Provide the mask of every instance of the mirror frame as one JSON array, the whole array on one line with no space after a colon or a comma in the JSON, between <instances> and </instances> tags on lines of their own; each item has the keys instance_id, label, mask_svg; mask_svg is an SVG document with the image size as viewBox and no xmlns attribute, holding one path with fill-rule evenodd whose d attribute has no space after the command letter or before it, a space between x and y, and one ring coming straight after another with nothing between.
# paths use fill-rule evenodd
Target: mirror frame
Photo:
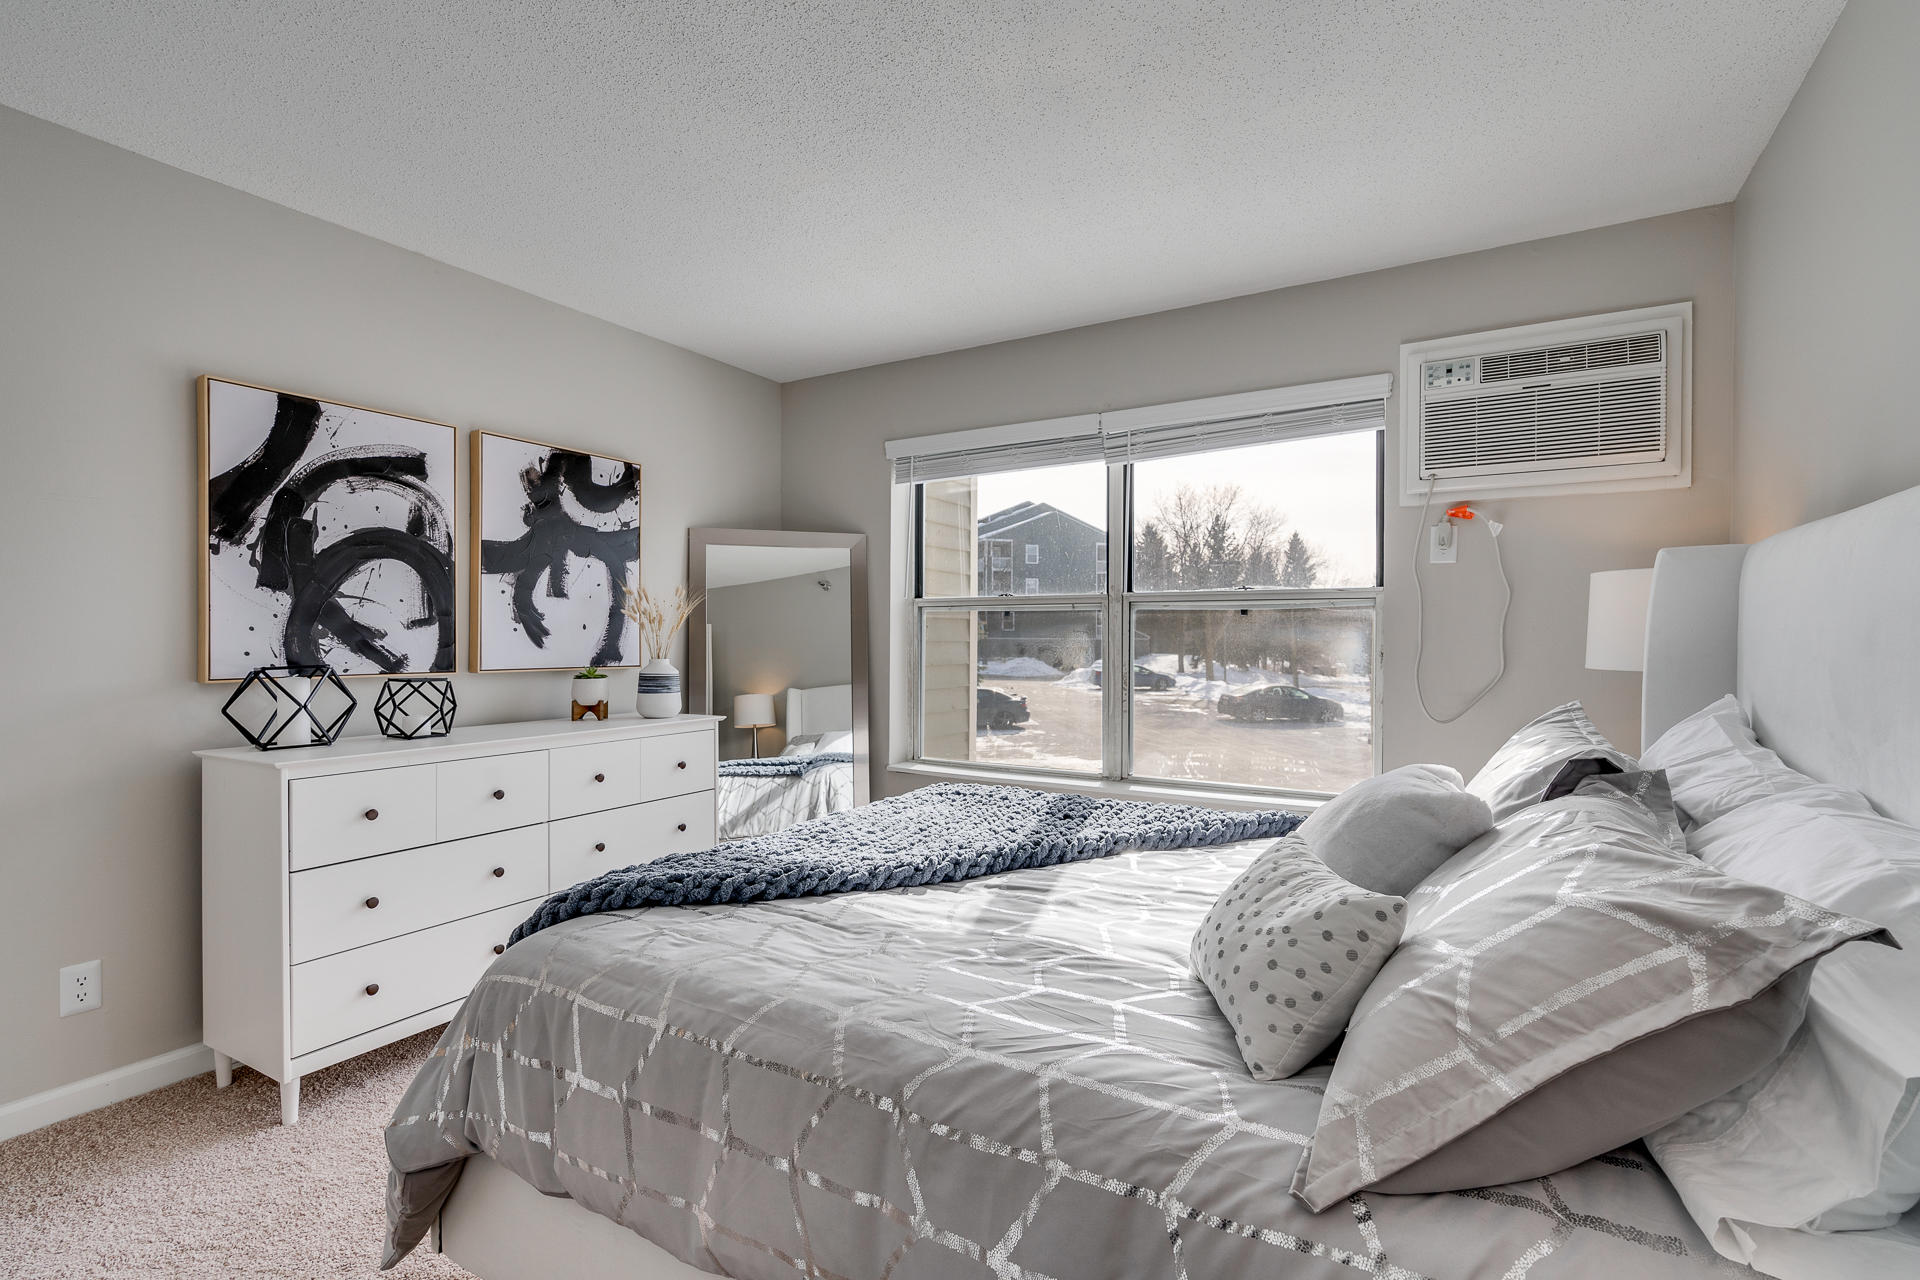
<instances>
[{"instance_id":1,"label":"mirror frame","mask_svg":"<svg viewBox=\"0 0 1920 1280\"><path fill-rule=\"evenodd\" d=\"M691 616L687 636L689 708L708 714L723 714L712 709L706 605L708 550L714 546L749 546L846 549L849 559L850 668L854 746L855 806L869 804L871 797L867 535L860 534L733 528L689 528L686 577L689 592L702 598Z\"/></svg>"}]
</instances>

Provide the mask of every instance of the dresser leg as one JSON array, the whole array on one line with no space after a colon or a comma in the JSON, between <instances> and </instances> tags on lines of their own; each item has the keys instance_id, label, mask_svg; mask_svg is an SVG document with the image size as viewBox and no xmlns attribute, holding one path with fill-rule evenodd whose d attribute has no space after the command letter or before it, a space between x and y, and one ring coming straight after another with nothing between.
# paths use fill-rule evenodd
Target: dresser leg
<instances>
[{"instance_id":1,"label":"dresser leg","mask_svg":"<svg viewBox=\"0 0 1920 1280\"><path fill-rule=\"evenodd\" d=\"M214 1055L214 1070L217 1089L225 1089L231 1085L232 1077L233 1059L228 1055L215 1050Z\"/></svg>"},{"instance_id":2,"label":"dresser leg","mask_svg":"<svg viewBox=\"0 0 1920 1280\"><path fill-rule=\"evenodd\" d=\"M299 1100L300 1082L298 1076L280 1084L281 1104L281 1117L283 1126L296 1126L299 1120Z\"/></svg>"}]
</instances>

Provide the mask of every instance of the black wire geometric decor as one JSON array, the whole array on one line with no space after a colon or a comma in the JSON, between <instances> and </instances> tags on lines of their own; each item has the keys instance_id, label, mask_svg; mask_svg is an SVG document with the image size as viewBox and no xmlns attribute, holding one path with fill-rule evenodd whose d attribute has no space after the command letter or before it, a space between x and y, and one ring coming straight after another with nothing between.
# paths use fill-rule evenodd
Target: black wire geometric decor
<instances>
[{"instance_id":1,"label":"black wire geometric decor","mask_svg":"<svg viewBox=\"0 0 1920 1280\"><path fill-rule=\"evenodd\" d=\"M445 736L453 729L457 704L451 681L441 678L390 678L384 682L376 699L374 711L377 726L383 735L394 738L411 739Z\"/></svg>"},{"instance_id":2,"label":"black wire geometric decor","mask_svg":"<svg viewBox=\"0 0 1920 1280\"><path fill-rule=\"evenodd\" d=\"M264 751L334 743L357 706L357 701L331 667L322 664L298 665L262 667L251 670L222 707L222 714L255 747Z\"/></svg>"}]
</instances>

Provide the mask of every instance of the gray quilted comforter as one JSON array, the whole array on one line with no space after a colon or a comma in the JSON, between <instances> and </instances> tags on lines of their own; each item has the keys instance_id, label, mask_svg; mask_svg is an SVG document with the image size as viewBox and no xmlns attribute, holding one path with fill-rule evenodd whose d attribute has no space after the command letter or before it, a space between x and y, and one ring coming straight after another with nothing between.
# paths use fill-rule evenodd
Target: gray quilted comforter
<instances>
[{"instance_id":1,"label":"gray quilted comforter","mask_svg":"<svg viewBox=\"0 0 1920 1280\"><path fill-rule=\"evenodd\" d=\"M465 1156L483 1152L546 1193L567 1195L708 1272L766 1280L804 1275L879 1280L985 1276L1104 1280L1252 1277L1695 1277L1738 1270L1714 1256L1645 1152L1632 1147L1548 1179L1461 1195L1361 1195L1316 1216L1288 1195L1288 1183L1318 1111L1325 1067L1280 1084L1250 1078L1210 997L1187 972L1188 939L1207 906L1266 840L1203 849L1136 853L955 883L772 902L611 912L560 923L511 948L482 980L399 1105L386 1136L391 1160L389 1266L427 1231Z\"/></svg>"}]
</instances>

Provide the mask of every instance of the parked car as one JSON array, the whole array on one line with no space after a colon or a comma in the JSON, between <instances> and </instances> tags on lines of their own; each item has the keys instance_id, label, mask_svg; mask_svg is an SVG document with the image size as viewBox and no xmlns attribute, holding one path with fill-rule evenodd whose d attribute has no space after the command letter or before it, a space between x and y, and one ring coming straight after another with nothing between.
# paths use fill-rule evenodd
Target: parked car
<instances>
[{"instance_id":1,"label":"parked car","mask_svg":"<svg viewBox=\"0 0 1920 1280\"><path fill-rule=\"evenodd\" d=\"M1176 682L1172 676L1135 663L1133 669L1132 682L1134 688L1148 690L1170 690L1176 688ZM1096 663L1091 670L1092 683L1096 688L1101 685L1102 667Z\"/></svg>"},{"instance_id":2,"label":"parked car","mask_svg":"<svg viewBox=\"0 0 1920 1280\"><path fill-rule=\"evenodd\" d=\"M1331 723L1344 721L1344 708L1336 701L1313 695L1291 685L1273 684L1253 689L1243 693L1221 695L1217 704L1220 715L1244 721L1301 721L1319 723Z\"/></svg>"},{"instance_id":3,"label":"parked car","mask_svg":"<svg viewBox=\"0 0 1920 1280\"><path fill-rule=\"evenodd\" d=\"M1026 698L1007 694L994 689L978 687L976 702L976 729L1007 729L1030 720L1030 714Z\"/></svg>"}]
</instances>

